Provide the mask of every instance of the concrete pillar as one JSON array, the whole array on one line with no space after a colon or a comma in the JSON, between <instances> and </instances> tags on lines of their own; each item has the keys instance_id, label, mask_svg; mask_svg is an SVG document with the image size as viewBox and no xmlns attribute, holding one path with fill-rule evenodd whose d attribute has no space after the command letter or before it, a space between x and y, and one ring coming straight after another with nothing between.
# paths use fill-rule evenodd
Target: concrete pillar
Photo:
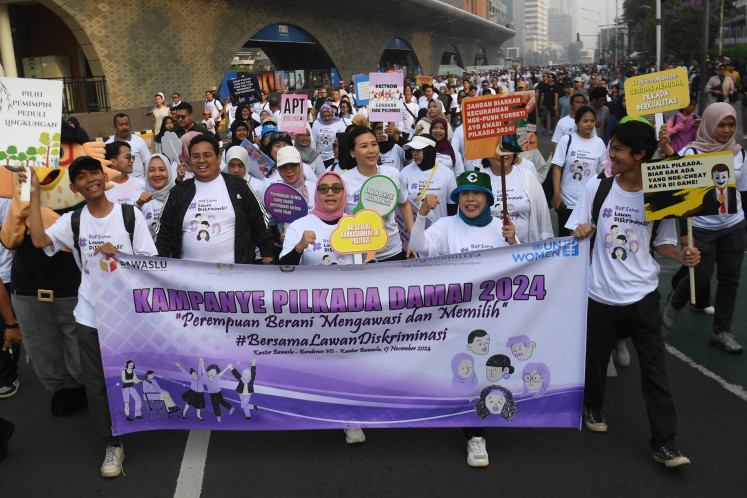
<instances>
[{"instance_id":1,"label":"concrete pillar","mask_svg":"<svg viewBox=\"0 0 747 498\"><path fill-rule=\"evenodd\" d=\"M0 6L0 50L2 53L2 64L6 77L18 77L10 23L8 8L7 4L2 3Z\"/></svg>"}]
</instances>

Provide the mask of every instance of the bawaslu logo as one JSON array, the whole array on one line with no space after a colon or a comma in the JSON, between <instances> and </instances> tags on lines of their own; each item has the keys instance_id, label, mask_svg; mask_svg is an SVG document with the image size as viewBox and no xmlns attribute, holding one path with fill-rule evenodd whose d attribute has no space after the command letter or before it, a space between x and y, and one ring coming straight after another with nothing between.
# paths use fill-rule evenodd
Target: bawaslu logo
<instances>
[{"instance_id":1,"label":"bawaslu logo","mask_svg":"<svg viewBox=\"0 0 747 498\"><path fill-rule=\"evenodd\" d=\"M142 271L159 271L167 269L168 264L166 260L158 260L154 259L152 260L144 260L120 261L120 264L123 269L128 269Z\"/></svg>"}]
</instances>

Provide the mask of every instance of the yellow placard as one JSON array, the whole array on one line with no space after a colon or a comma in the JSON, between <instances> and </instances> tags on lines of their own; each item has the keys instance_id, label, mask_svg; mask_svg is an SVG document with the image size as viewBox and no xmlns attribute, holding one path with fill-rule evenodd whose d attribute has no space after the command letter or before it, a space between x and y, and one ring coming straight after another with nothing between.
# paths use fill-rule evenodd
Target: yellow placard
<instances>
[{"instance_id":1,"label":"yellow placard","mask_svg":"<svg viewBox=\"0 0 747 498\"><path fill-rule=\"evenodd\" d=\"M737 212L737 190L733 155L731 151L686 156L680 159L641 164L644 195L645 216L646 220L656 220L673 217L684 217L733 214Z\"/></svg>"},{"instance_id":2,"label":"yellow placard","mask_svg":"<svg viewBox=\"0 0 747 498\"><path fill-rule=\"evenodd\" d=\"M346 215L339 222L337 227L330 236L330 243L334 251L340 254L352 254L367 253L366 262L370 261L377 252L387 247L389 240L388 233L384 227L384 221L380 214L370 209L364 209L353 215Z\"/></svg>"},{"instance_id":3,"label":"yellow placard","mask_svg":"<svg viewBox=\"0 0 747 498\"><path fill-rule=\"evenodd\" d=\"M418 75L416 78L416 85L421 88L423 84L432 84L433 82L433 78L432 76L424 75Z\"/></svg>"},{"instance_id":4,"label":"yellow placard","mask_svg":"<svg viewBox=\"0 0 747 498\"><path fill-rule=\"evenodd\" d=\"M657 72L629 78L624 82L627 114L634 118L647 114L657 113L684 108L689 104L690 99L687 70L683 67L670 70Z\"/></svg>"}]
</instances>

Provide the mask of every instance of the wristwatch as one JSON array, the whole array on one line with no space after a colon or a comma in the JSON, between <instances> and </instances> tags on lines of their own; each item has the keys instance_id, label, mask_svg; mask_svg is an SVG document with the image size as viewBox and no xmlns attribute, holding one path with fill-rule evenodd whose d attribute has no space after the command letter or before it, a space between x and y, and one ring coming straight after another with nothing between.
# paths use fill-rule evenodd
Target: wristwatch
<instances>
[{"instance_id":1,"label":"wristwatch","mask_svg":"<svg viewBox=\"0 0 747 498\"><path fill-rule=\"evenodd\" d=\"M5 324L5 328L8 329L15 329L19 328L19 323L20 322L16 321L12 324Z\"/></svg>"}]
</instances>

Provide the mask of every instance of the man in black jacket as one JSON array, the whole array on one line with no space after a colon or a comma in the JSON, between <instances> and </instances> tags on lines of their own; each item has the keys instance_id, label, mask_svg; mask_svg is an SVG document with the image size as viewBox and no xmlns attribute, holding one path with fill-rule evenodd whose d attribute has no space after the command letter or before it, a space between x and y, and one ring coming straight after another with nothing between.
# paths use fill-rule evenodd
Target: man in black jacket
<instances>
[{"instance_id":1,"label":"man in black jacket","mask_svg":"<svg viewBox=\"0 0 747 498\"><path fill-rule=\"evenodd\" d=\"M273 264L273 243L271 233L268 229L266 215L256 196L244 180L220 172L219 146L214 138L202 135L194 138L189 146L190 160L194 178L182 182L172 189L161 216L156 245L160 256L173 258L222 263L239 263L246 264L255 262L255 245L259 248L263 264Z\"/></svg>"}]
</instances>

